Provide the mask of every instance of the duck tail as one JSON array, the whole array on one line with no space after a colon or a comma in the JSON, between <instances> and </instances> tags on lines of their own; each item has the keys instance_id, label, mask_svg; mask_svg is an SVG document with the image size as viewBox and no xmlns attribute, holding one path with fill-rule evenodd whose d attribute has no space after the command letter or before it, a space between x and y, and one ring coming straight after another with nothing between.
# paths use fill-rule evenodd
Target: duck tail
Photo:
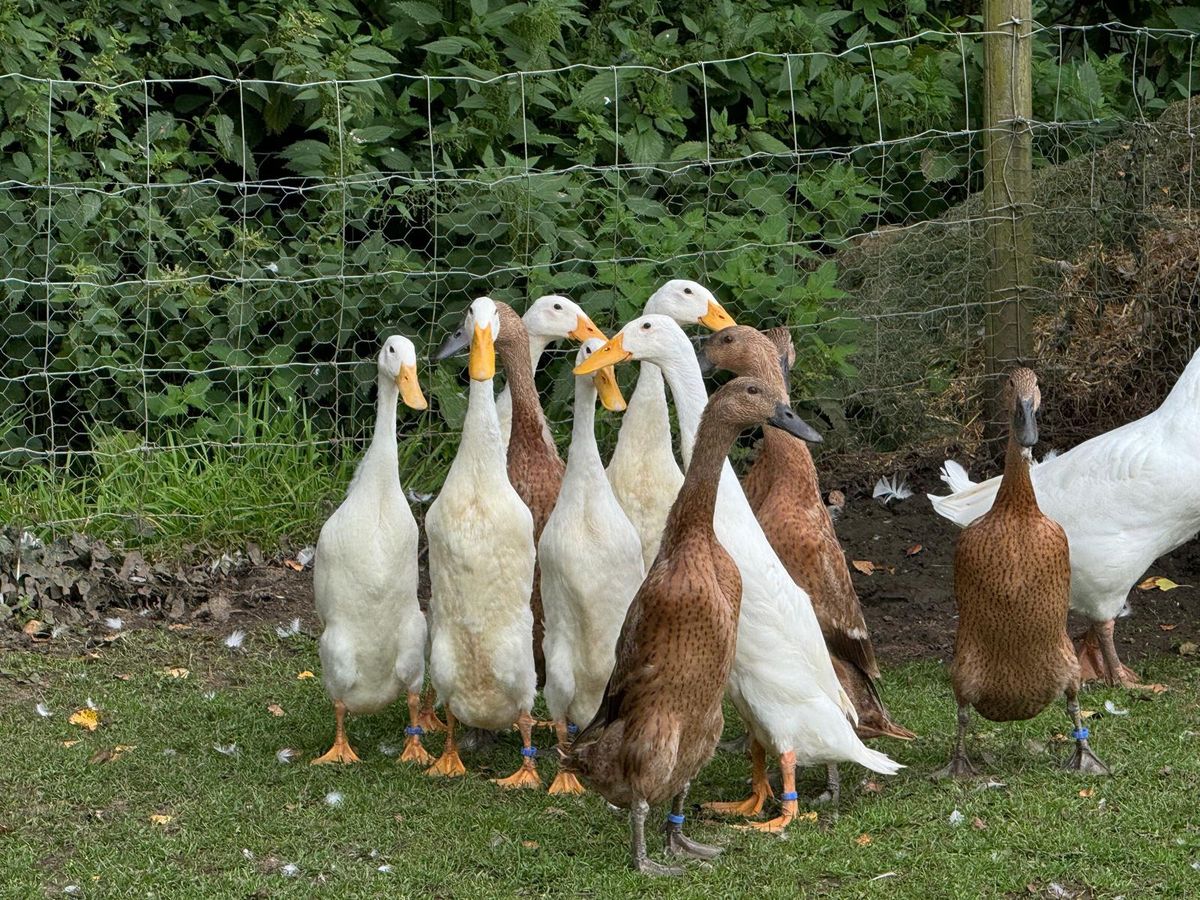
<instances>
[{"instance_id":1,"label":"duck tail","mask_svg":"<svg viewBox=\"0 0 1200 900\"><path fill-rule=\"evenodd\" d=\"M941 480L948 486L953 493L959 492L971 487L975 484L970 478L968 473L964 467L956 461L947 459L944 463L940 471Z\"/></svg>"},{"instance_id":2,"label":"duck tail","mask_svg":"<svg viewBox=\"0 0 1200 900\"><path fill-rule=\"evenodd\" d=\"M854 756L852 761L876 773L888 775L896 774L904 765L896 762L885 754L860 744L858 752Z\"/></svg>"}]
</instances>

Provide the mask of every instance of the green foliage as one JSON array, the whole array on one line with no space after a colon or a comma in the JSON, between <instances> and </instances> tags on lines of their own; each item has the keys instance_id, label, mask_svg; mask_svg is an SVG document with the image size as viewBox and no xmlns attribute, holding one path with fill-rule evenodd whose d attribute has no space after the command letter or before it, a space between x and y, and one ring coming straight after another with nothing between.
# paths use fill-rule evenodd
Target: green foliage
<instances>
[{"instance_id":1,"label":"green foliage","mask_svg":"<svg viewBox=\"0 0 1200 900\"><path fill-rule=\"evenodd\" d=\"M149 444L241 442L253 388L266 382L280 402L300 404L316 433L354 437L369 419L374 348L382 335L398 329L431 346L470 296L484 292L522 304L546 290L569 292L602 324L616 326L666 277L697 277L723 297L740 321L797 325L807 388L852 376L856 332L846 322L827 253L873 227L936 215L974 188L971 139L935 137L883 153L878 142L964 127L978 128L980 45L943 34L868 48L867 42L979 27L953 4L906 0L833 2L607 0L590 6L574 0L405 0L373 4L344 0L63 3L0 2L0 71L22 75L0 79L1 388L11 426L0 439L8 463L26 458L16 451L89 451L98 427L136 434ZM1187 44L1102 33L1097 45L1047 30L1035 38L1038 118L1107 119L1142 114L1188 91ZM438 372L430 392L452 428L462 403L457 378ZM1151 4L1154 24L1193 28L1186 11ZM1068 151L1053 140L1043 150L1049 161Z\"/></svg>"}]
</instances>

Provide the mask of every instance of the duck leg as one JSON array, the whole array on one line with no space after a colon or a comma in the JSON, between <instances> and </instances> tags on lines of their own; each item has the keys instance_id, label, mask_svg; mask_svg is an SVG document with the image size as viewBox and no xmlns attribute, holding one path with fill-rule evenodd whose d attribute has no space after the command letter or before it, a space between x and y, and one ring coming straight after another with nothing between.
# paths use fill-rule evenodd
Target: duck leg
<instances>
[{"instance_id":1,"label":"duck leg","mask_svg":"<svg viewBox=\"0 0 1200 900\"><path fill-rule=\"evenodd\" d=\"M446 725L438 717L435 710L436 692L432 685L425 692L422 698L422 706L417 721L411 723L424 729L425 734L437 733L446 730Z\"/></svg>"},{"instance_id":2,"label":"duck leg","mask_svg":"<svg viewBox=\"0 0 1200 900\"><path fill-rule=\"evenodd\" d=\"M690 782L685 784L681 791L673 798L671 811L665 824L666 850L668 854L678 857L682 856L705 860L714 859L723 852L723 848L704 844L694 841L683 834L682 828L685 817L683 812L686 799L690 786Z\"/></svg>"},{"instance_id":3,"label":"duck leg","mask_svg":"<svg viewBox=\"0 0 1200 900\"><path fill-rule=\"evenodd\" d=\"M433 762L433 758L423 745L421 739L425 732L421 723L421 698L418 693L410 692L407 696L407 701L410 724L405 728L406 738L404 749L398 760L404 762L412 762L422 765L427 766Z\"/></svg>"},{"instance_id":4,"label":"duck leg","mask_svg":"<svg viewBox=\"0 0 1200 900\"><path fill-rule=\"evenodd\" d=\"M632 868L644 874L655 876L680 876L684 874L684 870L678 867L666 866L652 860L647 856L645 838L645 823L649 810L649 805L646 800L639 798L630 805L631 855Z\"/></svg>"},{"instance_id":5,"label":"duck leg","mask_svg":"<svg viewBox=\"0 0 1200 900\"><path fill-rule=\"evenodd\" d=\"M957 733L955 749L947 765L931 775L935 780L949 777L960 778L977 777L980 773L971 762L966 751L966 735L970 721L970 706L959 701L957 717Z\"/></svg>"},{"instance_id":6,"label":"duck leg","mask_svg":"<svg viewBox=\"0 0 1200 900\"><path fill-rule=\"evenodd\" d=\"M445 709L446 715L446 738L442 754L432 766L424 772L428 776L458 777L465 775L466 770L459 755L455 732L456 726L455 718L448 704Z\"/></svg>"},{"instance_id":7,"label":"duck leg","mask_svg":"<svg viewBox=\"0 0 1200 900\"><path fill-rule=\"evenodd\" d=\"M840 775L837 763L827 763L827 779L825 791L815 799L814 804L819 805L830 805L835 811L840 802Z\"/></svg>"},{"instance_id":8,"label":"duck leg","mask_svg":"<svg viewBox=\"0 0 1200 900\"><path fill-rule=\"evenodd\" d=\"M565 722L554 722L557 734L560 768L547 793L552 795L565 794L576 795L585 793L582 785L574 774L563 769L560 762L566 757L570 744L569 728Z\"/></svg>"},{"instance_id":9,"label":"duck leg","mask_svg":"<svg viewBox=\"0 0 1200 900\"><path fill-rule=\"evenodd\" d=\"M781 795L782 807L780 816L764 822L750 822L746 827L768 832L782 832L795 818L798 811L798 797L795 779L796 757L792 750L781 755L780 760L782 775L783 791ZM830 765L830 771L835 799L837 795L837 772L836 765ZM834 799L835 806L838 800Z\"/></svg>"},{"instance_id":10,"label":"duck leg","mask_svg":"<svg viewBox=\"0 0 1200 900\"><path fill-rule=\"evenodd\" d=\"M1109 769L1094 753L1088 744L1089 730L1084 725L1074 689L1067 689L1067 711L1074 724L1073 736L1077 742L1074 753L1064 764L1064 768L1071 770L1090 774L1105 775L1111 774Z\"/></svg>"},{"instance_id":11,"label":"duck leg","mask_svg":"<svg viewBox=\"0 0 1200 900\"><path fill-rule=\"evenodd\" d=\"M1109 620L1092 626L1098 634L1101 654L1106 668L1105 680L1108 684L1121 686L1127 688L1139 688L1143 687L1137 674L1123 664L1120 660L1114 643L1115 620Z\"/></svg>"},{"instance_id":12,"label":"duck leg","mask_svg":"<svg viewBox=\"0 0 1200 900\"><path fill-rule=\"evenodd\" d=\"M535 761L537 749L532 744L532 732L535 721L527 710L520 714L517 725L521 733L523 745L521 752L523 759L521 765L512 775L502 779L493 779L494 783L505 789L530 788L540 788L541 780L538 774Z\"/></svg>"},{"instance_id":13,"label":"duck leg","mask_svg":"<svg viewBox=\"0 0 1200 900\"><path fill-rule=\"evenodd\" d=\"M345 726L346 708L344 702L337 699L334 703L336 729L334 743L330 750L323 755L312 760L311 764L316 765L338 763L348 764L361 761L350 745L346 736Z\"/></svg>"},{"instance_id":14,"label":"duck leg","mask_svg":"<svg viewBox=\"0 0 1200 900\"><path fill-rule=\"evenodd\" d=\"M755 816L760 813L766 800L774 796L766 775L765 758L765 749L757 740L751 739L752 783L750 796L741 801L704 803L702 808L723 815Z\"/></svg>"}]
</instances>

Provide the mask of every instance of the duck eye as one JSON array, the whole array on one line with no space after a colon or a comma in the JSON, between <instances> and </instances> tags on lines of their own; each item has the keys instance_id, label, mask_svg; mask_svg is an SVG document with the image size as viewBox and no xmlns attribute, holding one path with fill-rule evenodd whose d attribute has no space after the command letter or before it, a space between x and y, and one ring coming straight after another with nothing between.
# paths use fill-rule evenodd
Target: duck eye
<instances>
[{"instance_id":1,"label":"duck eye","mask_svg":"<svg viewBox=\"0 0 1200 900\"><path fill-rule=\"evenodd\" d=\"M693 290L689 287L687 287L683 289L683 293L686 295L693 295Z\"/></svg>"},{"instance_id":2,"label":"duck eye","mask_svg":"<svg viewBox=\"0 0 1200 900\"><path fill-rule=\"evenodd\" d=\"M728 344L732 343L733 339L731 335L726 335L723 339L724 343Z\"/></svg>"},{"instance_id":3,"label":"duck eye","mask_svg":"<svg viewBox=\"0 0 1200 900\"><path fill-rule=\"evenodd\" d=\"M759 389L755 386L751 386L747 388L747 393L752 395L756 395L759 393Z\"/></svg>"},{"instance_id":4,"label":"duck eye","mask_svg":"<svg viewBox=\"0 0 1200 900\"><path fill-rule=\"evenodd\" d=\"M563 309L562 308L561 304L557 303L554 304L554 309L557 310L561 311Z\"/></svg>"},{"instance_id":5,"label":"duck eye","mask_svg":"<svg viewBox=\"0 0 1200 900\"><path fill-rule=\"evenodd\" d=\"M652 324L647 322L643 324L642 328L644 329L642 330L650 330Z\"/></svg>"},{"instance_id":6,"label":"duck eye","mask_svg":"<svg viewBox=\"0 0 1200 900\"><path fill-rule=\"evenodd\" d=\"M395 352L395 348L390 346L389 345L388 350L389 354L391 354Z\"/></svg>"}]
</instances>

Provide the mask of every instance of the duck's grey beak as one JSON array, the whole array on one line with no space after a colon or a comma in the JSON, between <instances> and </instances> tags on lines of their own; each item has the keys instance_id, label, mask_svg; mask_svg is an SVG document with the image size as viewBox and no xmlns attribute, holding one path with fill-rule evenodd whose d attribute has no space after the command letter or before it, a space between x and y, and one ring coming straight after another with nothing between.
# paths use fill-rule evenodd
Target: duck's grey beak
<instances>
[{"instance_id":1,"label":"duck's grey beak","mask_svg":"<svg viewBox=\"0 0 1200 900\"><path fill-rule=\"evenodd\" d=\"M1014 434L1019 445L1026 448L1032 448L1038 441L1038 427L1032 398L1019 400L1014 411L1014 417L1012 425Z\"/></svg>"},{"instance_id":2,"label":"duck's grey beak","mask_svg":"<svg viewBox=\"0 0 1200 900\"><path fill-rule=\"evenodd\" d=\"M702 375L709 376L715 371L716 367L707 354L706 349L707 341L697 343L696 348L696 354Z\"/></svg>"},{"instance_id":3,"label":"duck's grey beak","mask_svg":"<svg viewBox=\"0 0 1200 900\"><path fill-rule=\"evenodd\" d=\"M433 361L442 361L456 354L466 351L470 345L470 337L464 325L460 325L457 329L448 336L433 356Z\"/></svg>"},{"instance_id":4,"label":"duck's grey beak","mask_svg":"<svg viewBox=\"0 0 1200 900\"><path fill-rule=\"evenodd\" d=\"M805 422L786 404L781 402L777 405L775 413L768 421L769 425L779 428L800 439L813 443L820 443L823 439L818 432Z\"/></svg>"}]
</instances>

